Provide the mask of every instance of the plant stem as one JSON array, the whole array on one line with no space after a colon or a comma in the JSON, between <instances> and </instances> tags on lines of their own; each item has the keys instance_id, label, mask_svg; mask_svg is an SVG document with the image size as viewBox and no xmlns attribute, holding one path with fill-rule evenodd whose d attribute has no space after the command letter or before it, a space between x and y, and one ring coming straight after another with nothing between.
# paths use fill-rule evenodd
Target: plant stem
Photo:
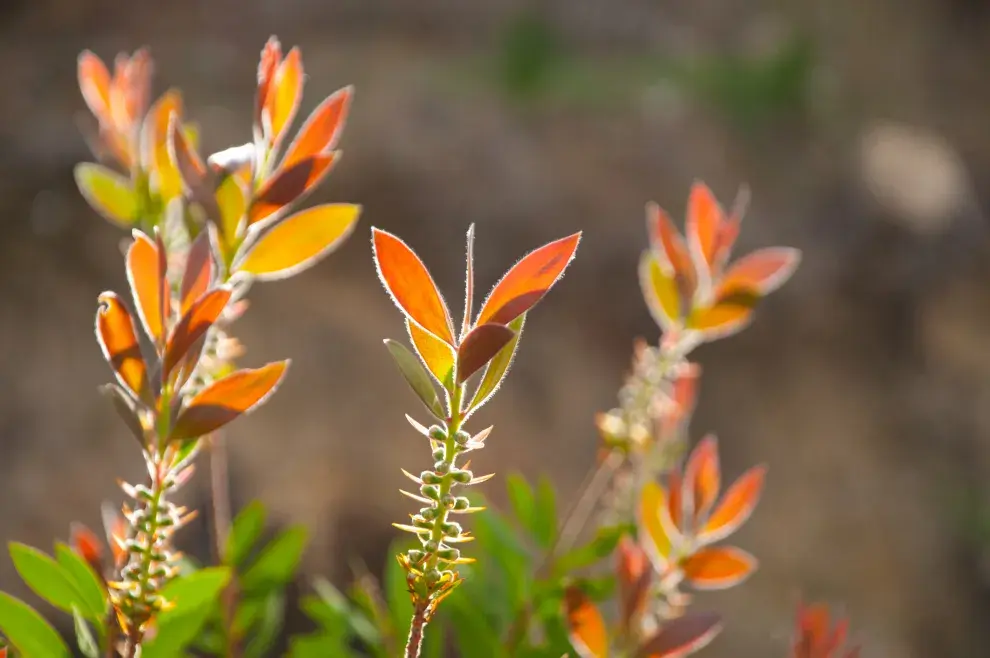
<instances>
[{"instance_id":1,"label":"plant stem","mask_svg":"<svg viewBox=\"0 0 990 658\"><path fill-rule=\"evenodd\" d=\"M424 631L428 623L427 612L428 606L428 602L420 602L415 609L411 624L407 643L405 651L405 658L419 658L420 654Z\"/></svg>"},{"instance_id":2,"label":"plant stem","mask_svg":"<svg viewBox=\"0 0 990 658\"><path fill-rule=\"evenodd\" d=\"M451 473L454 469L458 450L455 437L461 427L462 419L460 406L463 393L463 386L457 384L452 392L450 398L450 415L444 447L444 461L448 466L447 473L443 476L440 486L438 500L442 500L450 491L454 483ZM448 509L438 501L437 505L438 513L431 534L431 539L441 545L444 536L444 526L447 522L448 516ZM437 568L439 561L437 554L433 553L428 557L424 571L426 573Z\"/></svg>"}]
</instances>

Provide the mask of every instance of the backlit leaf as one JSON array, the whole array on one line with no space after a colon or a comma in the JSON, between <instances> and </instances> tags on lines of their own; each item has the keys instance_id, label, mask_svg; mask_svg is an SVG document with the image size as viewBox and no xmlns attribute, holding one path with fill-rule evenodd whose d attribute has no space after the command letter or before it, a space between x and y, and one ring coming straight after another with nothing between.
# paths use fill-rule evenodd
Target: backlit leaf
<instances>
[{"instance_id":1,"label":"backlit leaf","mask_svg":"<svg viewBox=\"0 0 990 658\"><path fill-rule=\"evenodd\" d=\"M682 277L686 282L688 291L693 291L697 284L697 275L686 244L667 213L654 203L650 203L647 207L647 226L651 247L665 275L676 275Z\"/></svg>"},{"instance_id":2,"label":"backlit leaf","mask_svg":"<svg viewBox=\"0 0 990 658\"><path fill-rule=\"evenodd\" d=\"M516 334L504 348L489 363L481 382L473 397L469 408L472 412L485 404L494 394L498 389L508 372L515 355L525 320L525 313L511 322L508 327Z\"/></svg>"},{"instance_id":3,"label":"backlit leaf","mask_svg":"<svg viewBox=\"0 0 990 658\"><path fill-rule=\"evenodd\" d=\"M690 612L683 616L665 622L659 631L642 644L636 654L636 658L682 658L698 651L710 643L721 630L722 625L720 615L710 612Z\"/></svg>"},{"instance_id":4,"label":"backlit leaf","mask_svg":"<svg viewBox=\"0 0 990 658\"><path fill-rule=\"evenodd\" d=\"M109 221L122 227L129 227L136 221L138 212L138 198L129 179L101 165L92 163L79 163L74 170L74 176L79 190L91 207Z\"/></svg>"},{"instance_id":5,"label":"backlit leaf","mask_svg":"<svg viewBox=\"0 0 990 658\"><path fill-rule=\"evenodd\" d=\"M97 119L103 124L107 124L111 122L109 107L109 91L111 78L108 69L102 60L89 50L85 50L79 56L77 61L78 79L81 91L86 104Z\"/></svg>"},{"instance_id":6,"label":"backlit leaf","mask_svg":"<svg viewBox=\"0 0 990 658\"><path fill-rule=\"evenodd\" d=\"M651 480L642 487L637 513L637 520L645 550L658 571L664 571L668 567L672 544L672 523L667 519L668 513L665 489L658 483Z\"/></svg>"},{"instance_id":7,"label":"backlit leaf","mask_svg":"<svg viewBox=\"0 0 990 658\"><path fill-rule=\"evenodd\" d=\"M39 597L59 609L71 614L74 606L84 608L86 604L82 595L75 584L73 576L65 571L55 560L35 548L16 542L10 542L9 549L14 566L21 578Z\"/></svg>"},{"instance_id":8,"label":"backlit leaf","mask_svg":"<svg viewBox=\"0 0 990 658\"><path fill-rule=\"evenodd\" d=\"M462 339L467 334L471 327L471 320L473 316L474 294L474 243L475 235L474 224L470 224L467 233L466 258L465 287L465 296L464 313L460 335Z\"/></svg>"},{"instance_id":9,"label":"backlit leaf","mask_svg":"<svg viewBox=\"0 0 990 658\"><path fill-rule=\"evenodd\" d=\"M0 632L20 654L24 658L70 658L71 654L58 632L54 630L42 616L25 603L3 592L0 592Z\"/></svg>"},{"instance_id":10,"label":"backlit leaf","mask_svg":"<svg viewBox=\"0 0 990 658\"><path fill-rule=\"evenodd\" d=\"M169 437L169 441L181 441L200 437L213 432L260 405L273 393L281 381L289 364L287 360L271 363L258 369L243 369L212 383L188 401L178 418Z\"/></svg>"},{"instance_id":11,"label":"backlit leaf","mask_svg":"<svg viewBox=\"0 0 990 658\"><path fill-rule=\"evenodd\" d=\"M55 547L55 556L64 573L69 576L80 595L82 603L81 612L88 618L93 620L101 629L106 613L107 601L100 578L94 571L88 561L74 551L66 544L58 542Z\"/></svg>"},{"instance_id":12,"label":"backlit leaf","mask_svg":"<svg viewBox=\"0 0 990 658\"><path fill-rule=\"evenodd\" d=\"M300 199L318 185L328 173L339 156L339 150L331 153L312 156L296 163L289 167L280 169L258 189L248 215L248 224L253 225L267 218L289 204Z\"/></svg>"},{"instance_id":13,"label":"backlit leaf","mask_svg":"<svg viewBox=\"0 0 990 658\"><path fill-rule=\"evenodd\" d=\"M246 193L236 175L226 175L217 188L215 194L215 198L219 213L219 226L221 235L226 246L233 245L238 234L238 228L247 210L247 202Z\"/></svg>"},{"instance_id":14,"label":"backlit leaf","mask_svg":"<svg viewBox=\"0 0 990 658\"><path fill-rule=\"evenodd\" d=\"M727 337L737 333L747 327L752 320L754 308L761 299L753 293L741 290L737 290L727 296L718 298L714 305L697 309L691 315L686 324L687 329L700 332L706 340L710 341Z\"/></svg>"},{"instance_id":15,"label":"backlit leaf","mask_svg":"<svg viewBox=\"0 0 990 658\"><path fill-rule=\"evenodd\" d=\"M163 340L164 324L163 318L169 317L170 294L166 277L166 269L165 252L160 253L158 246L147 235L136 229L133 232L133 241L127 251L126 260L127 277L134 297L138 315L147 333L157 345Z\"/></svg>"},{"instance_id":16,"label":"backlit leaf","mask_svg":"<svg viewBox=\"0 0 990 658\"><path fill-rule=\"evenodd\" d=\"M344 128L353 95L353 87L349 86L339 90L324 100L309 116L288 148L280 167L287 168L313 155L329 153L336 145Z\"/></svg>"},{"instance_id":17,"label":"backlit leaf","mask_svg":"<svg viewBox=\"0 0 990 658\"><path fill-rule=\"evenodd\" d=\"M480 325L492 322L498 324L507 324L533 307L560 278L574 256L582 233L575 234L552 242L529 253L510 269L497 284L483 304L476 324Z\"/></svg>"},{"instance_id":18,"label":"backlit leaf","mask_svg":"<svg viewBox=\"0 0 990 658\"><path fill-rule=\"evenodd\" d=\"M670 520L673 527L678 529L684 527L683 523L685 512L684 488L683 483L683 476L679 468L675 466L668 475L667 482L668 511Z\"/></svg>"},{"instance_id":19,"label":"backlit leaf","mask_svg":"<svg viewBox=\"0 0 990 658\"><path fill-rule=\"evenodd\" d=\"M180 308L182 316L186 314L194 302L202 296L209 288L213 275L213 258L208 231L202 231L192 243L187 253L186 263L180 289Z\"/></svg>"},{"instance_id":20,"label":"backlit leaf","mask_svg":"<svg viewBox=\"0 0 990 658\"><path fill-rule=\"evenodd\" d=\"M641 257L639 267L639 279L643 295L652 316L659 326L666 331L675 328L682 316L682 301L674 275L665 273L653 252L645 251Z\"/></svg>"},{"instance_id":21,"label":"backlit leaf","mask_svg":"<svg viewBox=\"0 0 990 658\"><path fill-rule=\"evenodd\" d=\"M361 206L349 204L325 204L306 209L280 221L261 236L234 269L249 273L261 280L271 280L289 277L315 264L319 259L333 251L352 232L361 211Z\"/></svg>"},{"instance_id":22,"label":"backlit leaf","mask_svg":"<svg viewBox=\"0 0 990 658\"><path fill-rule=\"evenodd\" d=\"M301 96L304 76L301 55L299 48L292 48L279 65L275 73L268 95L266 106L269 116L271 128L271 140L273 144L277 144L285 131L291 123L296 113Z\"/></svg>"},{"instance_id":23,"label":"backlit leaf","mask_svg":"<svg viewBox=\"0 0 990 658\"><path fill-rule=\"evenodd\" d=\"M145 120L142 137L143 142L142 146L145 165L151 172L152 179L160 195L166 200L179 196L182 191L182 182L176 165L169 154L169 124L173 114L180 118L183 112L182 94L176 89L171 89L161 96L151 108Z\"/></svg>"},{"instance_id":24,"label":"backlit leaf","mask_svg":"<svg viewBox=\"0 0 990 658\"><path fill-rule=\"evenodd\" d=\"M404 378L419 398L435 417L442 419L444 415L437 393L428 374L420 362L412 352L402 344L387 338L384 342Z\"/></svg>"},{"instance_id":25,"label":"backlit leaf","mask_svg":"<svg viewBox=\"0 0 990 658\"><path fill-rule=\"evenodd\" d=\"M174 658L183 654L183 650L194 641L209 619L209 614L231 577L231 571L225 567L212 567L199 570L172 580L163 588L162 595L166 600L174 603L175 607L160 614L156 620L156 632L154 637L142 643L141 658Z\"/></svg>"},{"instance_id":26,"label":"backlit leaf","mask_svg":"<svg viewBox=\"0 0 990 658\"><path fill-rule=\"evenodd\" d=\"M206 333L219 317L232 295L230 287L223 286L207 291L191 304L188 310L173 329L167 343L164 362L164 372L167 377L190 350Z\"/></svg>"},{"instance_id":27,"label":"backlit leaf","mask_svg":"<svg viewBox=\"0 0 990 658\"><path fill-rule=\"evenodd\" d=\"M800 250L786 247L772 247L758 250L746 255L728 267L719 285L719 290L722 295L739 290L754 292L761 297L781 287L793 274L800 262L801 256Z\"/></svg>"},{"instance_id":28,"label":"backlit leaf","mask_svg":"<svg viewBox=\"0 0 990 658\"><path fill-rule=\"evenodd\" d=\"M147 389L147 369L139 346L135 324L125 305L114 292L106 292L99 296L99 306L96 318L96 335L105 359L114 371L118 379L135 397L140 397Z\"/></svg>"},{"instance_id":29,"label":"backlit leaf","mask_svg":"<svg viewBox=\"0 0 990 658\"><path fill-rule=\"evenodd\" d=\"M429 371L444 388L450 388L453 383L453 369L455 362L455 352L450 345L422 329L407 318L406 323L407 331L417 352Z\"/></svg>"},{"instance_id":30,"label":"backlit leaf","mask_svg":"<svg viewBox=\"0 0 990 658\"><path fill-rule=\"evenodd\" d=\"M616 572L620 594L619 598L620 618L623 629L627 630L632 627L632 622L637 618L646 602L652 577L648 556L638 543L628 535L624 535L617 546L616 555Z\"/></svg>"},{"instance_id":31,"label":"backlit leaf","mask_svg":"<svg viewBox=\"0 0 990 658\"><path fill-rule=\"evenodd\" d=\"M761 465L753 468L746 472L728 488L717 507L708 519L698 537L699 541L708 544L721 540L735 532L750 516L758 503L763 487L767 470L766 466Z\"/></svg>"},{"instance_id":32,"label":"backlit leaf","mask_svg":"<svg viewBox=\"0 0 990 658\"><path fill-rule=\"evenodd\" d=\"M248 504L237 516L234 520L227 541L224 552L224 559L226 563L235 566L241 565L257 541L264 527L266 516L265 507L257 500Z\"/></svg>"},{"instance_id":33,"label":"backlit leaf","mask_svg":"<svg viewBox=\"0 0 990 658\"><path fill-rule=\"evenodd\" d=\"M690 250L699 269L709 274L714 257L717 244L716 239L724 220L724 213L711 190L702 182L696 181L692 186L688 202L686 225L685 229Z\"/></svg>"},{"instance_id":34,"label":"backlit leaf","mask_svg":"<svg viewBox=\"0 0 990 658\"><path fill-rule=\"evenodd\" d=\"M569 635L572 646L581 658L606 658L609 654L609 641L604 620L597 608L579 588L571 587L565 592L565 603Z\"/></svg>"},{"instance_id":35,"label":"backlit leaf","mask_svg":"<svg viewBox=\"0 0 990 658\"><path fill-rule=\"evenodd\" d=\"M257 74L258 84L255 105L255 130L260 132L263 112L267 114L266 107L270 93L273 87L275 74L282 59L281 46L276 36L271 36L266 43L261 53ZM266 120L270 124L270 116Z\"/></svg>"},{"instance_id":36,"label":"backlit leaf","mask_svg":"<svg viewBox=\"0 0 990 658\"><path fill-rule=\"evenodd\" d=\"M698 444L691 453L685 468L685 491L688 495L685 499L685 506L693 515L694 519L699 519L708 513L717 498L721 484L717 441L714 435L707 435Z\"/></svg>"},{"instance_id":37,"label":"backlit leaf","mask_svg":"<svg viewBox=\"0 0 990 658\"><path fill-rule=\"evenodd\" d=\"M85 658L100 658L99 653L99 646L88 624L81 613L78 608L73 608L73 618L77 645Z\"/></svg>"},{"instance_id":38,"label":"backlit leaf","mask_svg":"<svg viewBox=\"0 0 990 658\"><path fill-rule=\"evenodd\" d=\"M462 383L487 364L507 345L515 338L514 332L508 327L501 324L487 323L478 326L471 330L464 338L458 348L457 365L457 384Z\"/></svg>"},{"instance_id":39,"label":"backlit leaf","mask_svg":"<svg viewBox=\"0 0 990 658\"><path fill-rule=\"evenodd\" d=\"M376 228L372 228L374 258L379 275L386 289L399 308L414 322L425 330L452 345L454 341L451 321L448 309L430 274L421 260L400 238Z\"/></svg>"},{"instance_id":40,"label":"backlit leaf","mask_svg":"<svg viewBox=\"0 0 990 658\"><path fill-rule=\"evenodd\" d=\"M178 172L184 189L195 195L201 194L203 184L207 171L205 165L192 144L186 131L181 124L177 115L172 114L168 126L168 151L170 159Z\"/></svg>"},{"instance_id":41,"label":"backlit leaf","mask_svg":"<svg viewBox=\"0 0 990 658\"><path fill-rule=\"evenodd\" d=\"M725 589L737 585L747 578L757 568L757 559L750 554L736 547L710 547L701 549L682 562L681 567L688 582L696 589L707 590Z\"/></svg>"},{"instance_id":42,"label":"backlit leaf","mask_svg":"<svg viewBox=\"0 0 990 658\"><path fill-rule=\"evenodd\" d=\"M93 571L99 573L103 572L104 550L103 543L94 532L84 525L79 523L73 523L70 528L70 544L73 551L89 564Z\"/></svg>"},{"instance_id":43,"label":"backlit leaf","mask_svg":"<svg viewBox=\"0 0 990 658\"><path fill-rule=\"evenodd\" d=\"M244 573L239 583L245 592L256 592L278 587L283 587L293 579L307 542L308 532L304 526L293 526L282 533L266 547L262 551L258 557Z\"/></svg>"}]
</instances>

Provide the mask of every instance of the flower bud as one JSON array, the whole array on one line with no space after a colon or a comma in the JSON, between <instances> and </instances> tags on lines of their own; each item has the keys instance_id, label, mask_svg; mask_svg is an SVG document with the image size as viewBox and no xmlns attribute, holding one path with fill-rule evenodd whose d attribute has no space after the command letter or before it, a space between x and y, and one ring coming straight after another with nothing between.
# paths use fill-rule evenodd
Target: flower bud
<instances>
[{"instance_id":1,"label":"flower bud","mask_svg":"<svg viewBox=\"0 0 990 658\"><path fill-rule=\"evenodd\" d=\"M420 487L420 493L425 497L435 501L439 499L440 495L440 491L438 486L432 484L428 485L424 485Z\"/></svg>"},{"instance_id":2,"label":"flower bud","mask_svg":"<svg viewBox=\"0 0 990 658\"><path fill-rule=\"evenodd\" d=\"M440 460L435 463L434 467L434 471L438 474L443 475L450 471L452 465L446 461Z\"/></svg>"},{"instance_id":3,"label":"flower bud","mask_svg":"<svg viewBox=\"0 0 990 658\"><path fill-rule=\"evenodd\" d=\"M442 560L450 562L457 560L460 556L460 551L455 548L445 548L437 551L437 557Z\"/></svg>"},{"instance_id":4,"label":"flower bud","mask_svg":"<svg viewBox=\"0 0 990 658\"><path fill-rule=\"evenodd\" d=\"M439 441L444 441L447 437L447 433L445 429L437 425L434 425L429 428L429 437L434 440Z\"/></svg>"},{"instance_id":5,"label":"flower bud","mask_svg":"<svg viewBox=\"0 0 990 658\"><path fill-rule=\"evenodd\" d=\"M460 484L466 484L470 482L473 478L473 473L469 470L455 470L450 473L450 477L456 482Z\"/></svg>"},{"instance_id":6,"label":"flower bud","mask_svg":"<svg viewBox=\"0 0 990 658\"><path fill-rule=\"evenodd\" d=\"M432 471L423 471L420 475L420 481L426 484L434 484L438 485L442 482L442 478Z\"/></svg>"}]
</instances>

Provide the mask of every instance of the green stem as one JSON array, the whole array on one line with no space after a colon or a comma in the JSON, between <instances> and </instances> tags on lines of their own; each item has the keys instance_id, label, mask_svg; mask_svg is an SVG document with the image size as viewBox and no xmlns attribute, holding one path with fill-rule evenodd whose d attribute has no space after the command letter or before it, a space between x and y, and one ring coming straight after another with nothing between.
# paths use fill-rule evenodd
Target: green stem
<instances>
[{"instance_id":1,"label":"green stem","mask_svg":"<svg viewBox=\"0 0 990 658\"><path fill-rule=\"evenodd\" d=\"M440 502L449 494L454 482L451 474L455 467L458 451L455 437L463 422L461 410L461 403L464 390L463 385L455 385L450 398L450 418L444 443L444 457L443 461L447 467L447 472L443 475L440 485L438 501L436 505L438 512L429 538L440 546L444 536L444 526L447 522L449 509ZM437 568L439 561L438 553L434 552L428 557L424 573L428 573Z\"/></svg>"}]
</instances>

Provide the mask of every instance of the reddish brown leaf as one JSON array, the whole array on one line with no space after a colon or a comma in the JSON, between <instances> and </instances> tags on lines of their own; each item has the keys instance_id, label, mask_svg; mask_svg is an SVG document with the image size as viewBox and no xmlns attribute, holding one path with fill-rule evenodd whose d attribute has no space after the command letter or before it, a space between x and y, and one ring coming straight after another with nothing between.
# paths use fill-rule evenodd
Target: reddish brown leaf
<instances>
[{"instance_id":1,"label":"reddish brown leaf","mask_svg":"<svg viewBox=\"0 0 990 658\"><path fill-rule=\"evenodd\" d=\"M280 361L255 369L243 369L211 384L191 399L180 413L169 437L169 441L183 441L200 437L213 432L260 405L273 393L284 376L289 361Z\"/></svg>"},{"instance_id":2,"label":"reddish brown leaf","mask_svg":"<svg viewBox=\"0 0 990 658\"><path fill-rule=\"evenodd\" d=\"M169 377L173 370L193 347L206 333L219 317L231 296L231 289L226 286L211 289L199 297L190 307L173 329L167 343L164 360L164 377Z\"/></svg>"},{"instance_id":3,"label":"reddish brown leaf","mask_svg":"<svg viewBox=\"0 0 990 658\"><path fill-rule=\"evenodd\" d=\"M249 211L248 225L256 224L293 202L300 199L318 185L328 173L338 156L338 151L333 153L317 155L303 160L287 168L280 168L258 191Z\"/></svg>"},{"instance_id":4,"label":"reddish brown leaf","mask_svg":"<svg viewBox=\"0 0 990 658\"><path fill-rule=\"evenodd\" d=\"M596 607L582 591L575 587L569 587L565 594L565 604L570 642L581 658L606 658L609 653L609 641L604 620Z\"/></svg>"},{"instance_id":5,"label":"reddish brown leaf","mask_svg":"<svg viewBox=\"0 0 990 658\"><path fill-rule=\"evenodd\" d=\"M510 322L533 307L560 278L574 256L582 234L578 233L552 242L529 253L508 271L495 287L482 306L476 325L481 325L491 322L504 325Z\"/></svg>"},{"instance_id":6,"label":"reddish brown leaf","mask_svg":"<svg viewBox=\"0 0 990 658\"><path fill-rule=\"evenodd\" d=\"M423 329L449 344L454 345L452 325L448 309L430 274L421 260L401 239L389 233L372 227L374 260L382 283L400 310Z\"/></svg>"},{"instance_id":7,"label":"reddish brown leaf","mask_svg":"<svg viewBox=\"0 0 990 658\"><path fill-rule=\"evenodd\" d=\"M100 392L109 398L118 414L128 427L132 434L143 448L146 443L146 438L139 414L137 403L131 394L124 390L124 388L114 383L110 383L100 387Z\"/></svg>"},{"instance_id":8,"label":"reddish brown leaf","mask_svg":"<svg viewBox=\"0 0 990 658\"><path fill-rule=\"evenodd\" d=\"M724 214L718 202L711 191L703 182L698 181L693 184L689 197L686 224L686 232L690 251L698 268L703 270L705 274L709 274L717 244L716 240L724 220Z\"/></svg>"},{"instance_id":9,"label":"reddish brown leaf","mask_svg":"<svg viewBox=\"0 0 990 658\"><path fill-rule=\"evenodd\" d=\"M684 515L684 490L683 477L681 472L678 468L674 468L668 475L668 512L672 525L676 528L682 528Z\"/></svg>"},{"instance_id":10,"label":"reddish brown leaf","mask_svg":"<svg viewBox=\"0 0 990 658\"><path fill-rule=\"evenodd\" d=\"M96 335L105 359L114 371L120 383L137 398L147 394L147 369L139 346L135 324L127 308L114 292L106 292L99 296L100 305L96 318Z\"/></svg>"},{"instance_id":11,"label":"reddish brown leaf","mask_svg":"<svg viewBox=\"0 0 990 658\"><path fill-rule=\"evenodd\" d=\"M628 535L624 535L620 541L616 551L617 559L616 569L619 588L619 597L620 617L622 628L626 631L633 627L633 623L640 615L646 602L652 575L647 556L644 550Z\"/></svg>"},{"instance_id":12,"label":"reddish brown leaf","mask_svg":"<svg viewBox=\"0 0 990 658\"><path fill-rule=\"evenodd\" d=\"M345 125L353 93L353 87L348 86L336 92L323 101L310 115L288 148L284 158L279 166L283 169L288 169L297 163L316 155L324 155L330 153L337 143Z\"/></svg>"},{"instance_id":13,"label":"reddish brown leaf","mask_svg":"<svg viewBox=\"0 0 990 658\"><path fill-rule=\"evenodd\" d=\"M211 245L208 232L204 230L192 243L188 251L184 272L180 289L181 314L185 315L193 303L206 292L212 280L213 274L213 262Z\"/></svg>"},{"instance_id":14,"label":"reddish brown leaf","mask_svg":"<svg viewBox=\"0 0 990 658\"><path fill-rule=\"evenodd\" d=\"M466 335L458 348L457 367L457 384L465 381L481 368L486 365L514 338L515 334L510 328L504 325L492 323L488 323L477 326Z\"/></svg>"},{"instance_id":15,"label":"reddish brown leaf","mask_svg":"<svg viewBox=\"0 0 990 658\"><path fill-rule=\"evenodd\" d=\"M714 435L706 435L694 449L685 467L684 491L686 495L685 506L691 513L696 521L708 513L718 496L720 485L720 470L717 440Z\"/></svg>"},{"instance_id":16,"label":"reddish brown leaf","mask_svg":"<svg viewBox=\"0 0 990 658\"><path fill-rule=\"evenodd\" d=\"M701 548L681 563L686 580L696 589L707 590L725 589L737 585L747 578L757 567L757 559L743 550L733 547Z\"/></svg>"},{"instance_id":17,"label":"reddish brown leaf","mask_svg":"<svg viewBox=\"0 0 990 658\"><path fill-rule=\"evenodd\" d=\"M127 268L127 275L139 317L147 333L156 345L163 341L165 323L169 312L170 296L166 279L165 254L159 252L158 246L147 235L136 229L133 232L133 241L128 250L126 258Z\"/></svg>"},{"instance_id":18,"label":"reddish brown leaf","mask_svg":"<svg viewBox=\"0 0 990 658\"><path fill-rule=\"evenodd\" d=\"M746 472L729 487L722 499L705 524L698 537L699 541L707 544L717 542L732 534L749 518L758 503L763 487L767 470L766 466L762 465L753 468Z\"/></svg>"},{"instance_id":19,"label":"reddish brown leaf","mask_svg":"<svg viewBox=\"0 0 990 658\"><path fill-rule=\"evenodd\" d=\"M260 134L262 130L262 113L266 104L276 71L282 59L280 43L276 37L272 35L267 42L261 53L258 71L258 83L256 99L255 122L255 130Z\"/></svg>"},{"instance_id":20,"label":"reddish brown leaf","mask_svg":"<svg viewBox=\"0 0 990 658\"><path fill-rule=\"evenodd\" d=\"M693 612L666 622L660 630L641 645L636 654L637 658L682 658L698 651L710 643L721 630L721 618L717 613L707 612Z\"/></svg>"},{"instance_id":21,"label":"reddish brown leaf","mask_svg":"<svg viewBox=\"0 0 990 658\"><path fill-rule=\"evenodd\" d=\"M168 126L168 150L171 161L175 166L180 176L185 190L195 196L197 201L201 202L202 190L207 171L203 161L188 140L176 114L172 114Z\"/></svg>"},{"instance_id":22,"label":"reddish brown leaf","mask_svg":"<svg viewBox=\"0 0 990 658\"><path fill-rule=\"evenodd\" d=\"M79 85L84 99L88 107L101 124L109 126L112 122L109 108L110 104L109 92L111 79L108 69L102 60L89 50L85 50L79 55L77 64Z\"/></svg>"}]
</instances>

